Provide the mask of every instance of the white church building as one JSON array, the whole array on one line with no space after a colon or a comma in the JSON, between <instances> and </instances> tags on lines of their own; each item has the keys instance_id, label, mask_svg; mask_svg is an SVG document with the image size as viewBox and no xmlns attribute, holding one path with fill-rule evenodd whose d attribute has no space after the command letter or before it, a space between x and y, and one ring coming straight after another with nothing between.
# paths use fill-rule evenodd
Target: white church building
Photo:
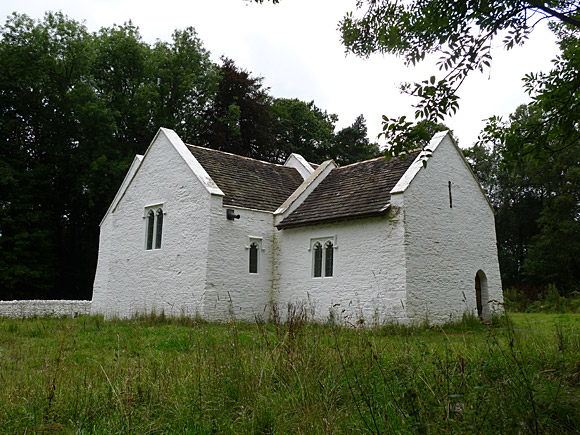
<instances>
[{"instance_id":1,"label":"white church building","mask_svg":"<svg viewBox=\"0 0 580 435\"><path fill-rule=\"evenodd\" d=\"M293 153L283 166L209 149L185 144L174 131L161 128L143 156L137 155L101 224L99 255L90 312L122 317L153 312L176 316L198 316L210 320L269 318L275 305L283 313L289 303L304 308L310 318L323 321L331 316L351 322L441 322L470 313L488 318L502 298L493 210L456 143L447 132L435 134L428 147L432 155L424 168L425 153L418 151L390 161L380 158L341 167L329 160L316 167Z\"/></svg>"}]
</instances>

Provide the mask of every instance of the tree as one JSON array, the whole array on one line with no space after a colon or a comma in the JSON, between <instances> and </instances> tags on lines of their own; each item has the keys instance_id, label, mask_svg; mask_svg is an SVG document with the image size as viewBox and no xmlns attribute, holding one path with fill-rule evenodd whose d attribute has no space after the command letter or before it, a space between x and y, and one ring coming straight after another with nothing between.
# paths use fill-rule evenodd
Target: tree
<instances>
[{"instance_id":1,"label":"tree","mask_svg":"<svg viewBox=\"0 0 580 435\"><path fill-rule=\"evenodd\" d=\"M378 144L370 142L367 136L367 132L366 121L363 115L359 115L351 126L344 128L336 133L330 152L332 158L338 165L346 165L377 157L381 154Z\"/></svg>"},{"instance_id":2,"label":"tree","mask_svg":"<svg viewBox=\"0 0 580 435\"><path fill-rule=\"evenodd\" d=\"M160 126L174 129L187 141L196 141L204 122L204 118L216 92L219 77L194 29L190 28L174 31L172 43L158 41L153 47L142 41L138 28L130 22L120 26L101 29L96 38L96 54L92 72L97 92L106 103L114 117L115 125L115 139L127 153L129 160L136 153L140 153Z\"/></svg>"},{"instance_id":3,"label":"tree","mask_svg":"<svg viewBox=\"0 0 580 435\"><path fill-rule=\"evenodd\" d=\"M443 75L439 79L434 75L420 83L404 83L401 90L419 98L415 114L416 118L435 122L455 113L459 106L457 91L469 73L475 70L483 71L490 66L491 60L490 48L492 40L500 34L504 35L503 44L506 49L523 44L538 23L547 19L559 23L556 27L569 34L576 34L580 29L579 13L580 9L577 1L555 0L545 2L513 0L493 1L417 0L406 2L383 0L357 1L358 9L365 9L361 17L355 17L353 13L348 13L340 24L343 44L348 51L360 56L368 56L373 53L388 53L403 57L407 65L415 65L430 55L439 54L438 66ZM390 118L384 116L383 133L399 152L405 149L412 123L404 117ZM560 65L556 68L560 73L530 77L529 83L544 85L544 93L556 93L553 86L557 84L567 84L565 78L575 70L570 64L571 60L562 56ZM553 99L560 119L566 116L568 122L573 122L576 112L562 99ZM577 91L576 79L571 87L565 85L564 89Z\"/></svg>"},{"instance_id":4,"label":"tree","mask_svg":"<svg viewBox=\"0 0 580 435\"><path fill-rule=\"evenodd\" d=\"M205 50L194 29L190 27L182 31L177 29L173 34L173 43L167 43L158 41L153 48L151 65L153 69L152 76L156 82L153 87L156 112L151 115L158 125L172 128L186 141L192 143L199 142L205 121L205 116L211 105L218 89L219 75L215 65L210 61L209 52Z\"/></svg>"},{"instance_id":5,"label":"tree","mask_svg":"<svg viewBox=\"0 0 580 435\"><path fill-rule=\"evenodd\" d=\"M219 83L217 92L213 101L206 113L206 127L201 139L206 146L244 156L268 161L274 159L274 138L271 131L271 120L269 107L271 103L271 98L262 84L263 78L251 77L250 73L237 67L232 59L222 57L222 64L219 69Z\"/></svg>"},{"instance_id":6,"label":"tree","mask_svg":"<svg viewBox=\"0 0 580 435\"><path fill-rule=\"evenodd\" d=\"M515 137L515 133L528 134L528 128L532 125L539 141L544 141L543 153L554 147L559 147L557 152L549 153L542 158L529 161L518 160L516 164L511 165L511 172L533 171L530 177L531 183L542 195L542 208L537 222L538 232L532 239L523 269L525 279L538 285L555 283L563 295L568 295L572 291L580 287L580 146L562 146L571 130L567 122L559 122L554 124L549 121L553 113L543 111L544 103L533 102L522 112L517 112L510 120L510 124L505 128L510 132L507 136L512 143L533 143L533 139L528 136L523 137L519 140ZM506 164L513 158L513 150L507 149L503 159ZM509 142L504 142L507 148Z\"/></svg>"},{"instance_id":7,"label":"tree","mask_svg":"<svg viewBox=\"0 0 580 435\"><path fill-rule=\"evenodd\" d=\"M142 41L138 29L130 23L100 30L97 34L88 33L85 26L59 13L47 13L43 20L36 22L24 15L13 14L0 29L0 193L0 299L53 298L90 299L96 264L99 233L98 226L136 153L143 154L159 125L173 128L189 139L195 139L205 112L217 89L217 74L193 29L174 32L173 43L159 43L153 48Z\"/></svg>"},{"instance_id":8,"label":"tree","mask_svg":"<svg viewBox=\"0 0 580 435\"><path fill-rule=\"evenodd\" d=\"M546 198L538 223L539 233L533 237L531 246L524 264L524 275L527 280L538 285L555 284L558 288L561 295L566 296L580 288L580 209L579 205L580 175L577 167L572 171L567 171L559 190L557 194L553 194Z\"/></svg>"},{"instance_id":9,"label":"tree","mask_svg":"<svg viewBox=\"0 0 580 435\"><path fill-rule=\"evenodd\" d=\"M538 287L552 283L557 285L564 296L580 285L580 147L568 147L546 157L510 164L511 154L504 139L508 135L495 135L495 141L475 145L465 152L486 192L496 212L496 226L500 266L504 286L510 286L526 284ZM534 124L548 117L533 103L519 107L503 125L509 132L509 140L517 141L516 133L521 131L520 126Z\"/></svg>"},{"instance_id":10,"label":"tree","mask_svg":"<svg viewBox=\"0 0 580 435\"><path fill-rule=\"evenodd\" d=\"M299 153L308 161L315 163L320 163L328 158L334 135L335 124L338 119L336 115L330 114L316 106L313 101L308 103L295 99L276 98L273 102L271 108L273 128L277 152L276 161L283 162L292 153Z\"/></svg>"},{"instance_id":11,"label":"tree","mask_svg":"<svg viewBox=\"0 0 580 435\"><path fill-rule=\"evenodd\" d=\"M554 26L558 35L561 52L553 62L554 68L547 73L529 74L524 79L526 89L533 99L528 108L529 113L535 116L520 117L516 120L511 119L505 123L501 117L490 117L480 139L483 142L502 142L505 146L506 156L511 163L518 164L523 160L532 158L547 159L564 150L580 145L580 130L578 126L578 114L580 110L580 40L563 26Z\"/></svg>"},{"instance_id":12,"label":"tree","mask_svg":"<svg viewBox=\"0 0 580 435\"><path fill-rule=\"evenodd\" d=\"M68 19L60 13L49 13L38 25L27 16L13 14L1 30L0 55L2 62L0 68L0 199L0 287L3 291L2 297L39 297L52 290L56 299L79 290L78 276L86 271L84 240L79 231L86 217L82 204L84 186L80 174L87 163L84 159L87 149L98 144L91 138L84 137L82 125L88 130L94 127L103 132L111 125L102 105L91 88L90 67L94 52L92 41L83 25Z\"/></svg>"},{"instance_id":13,"label":"tree","mask_svg":"<svg viewBox=\"0 0 580 435\"><path fill-rule=\"evenodd\" d=\"M113 140L127 156L142 151L143 146L156 130L151 114L153 99L153 89L155 85L150 69L154 70L150 64L151 51L149 45L142 41L138 28L130 22L121 26L114 26L110 28L101 28L95 38L95 58L92 64L92 75L96 92L109 109L114 121L114 136Z\"/></svg>"}]
</instances>

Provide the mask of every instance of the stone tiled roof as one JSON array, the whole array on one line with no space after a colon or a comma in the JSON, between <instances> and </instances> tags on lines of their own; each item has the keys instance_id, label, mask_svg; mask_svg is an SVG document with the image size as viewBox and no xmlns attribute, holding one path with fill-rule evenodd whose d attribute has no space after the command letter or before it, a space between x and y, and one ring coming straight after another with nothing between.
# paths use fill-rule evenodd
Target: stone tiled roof
<instances>
[{"instance_id":1,"label":"stone tiled roof","mask_svg":"<svg viewBox=\"0 0 580 435\"><path fill-rule=\"evenodd\" d=\"M234 206L274 212L299 186L304 181L297 170L293 168L261 161L211 149L191 145L187 145L189 150L225 195L223 202L224 206Z\"/></svg>"},{"instance_id":2,"label":"stone tiled roof","mask_svg":"<svg viewBox=\"0 0 580 435\"><path fill-rule=\"evenodd\" d=\"M390 202L390 192L420 152L415 150L404 158L395 158L389 162L383 157L333 169L328 175L304 201L299 207L277 225L279 229L380 215L386 213Z\"/></svg>"}]
</instances>

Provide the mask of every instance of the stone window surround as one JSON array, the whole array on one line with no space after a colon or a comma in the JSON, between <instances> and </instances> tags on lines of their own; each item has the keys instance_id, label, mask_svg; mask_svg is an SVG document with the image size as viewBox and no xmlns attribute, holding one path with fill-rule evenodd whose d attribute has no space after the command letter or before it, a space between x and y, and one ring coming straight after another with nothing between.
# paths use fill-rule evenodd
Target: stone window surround
<instances>
[{"instance_id":1,"label":"stone window surround","mask_svg":"<svg viewBox=\"0 0 580 435\"><path fill-rule=\"evenodd\" d=\"M247 259L247 263L248 269L246 269L250 275L259 275L261 271L262 267L261 262L262 257L261 252L264 252L265 250L262 243L263 239L262 237L254 236L248 236L248 242L245 248L248 252ZM254 242L258 247L257 269L257 273L249 272L250 256L250 247Z\"/></svg>"},{"instance_id":2,"label":"stone window surround","mask_svg":"<svg viewBox=\"0 0 580 435\"><path fill-rule=\"evenodd\" d=\"M155 247L157 238L157 222L158 211L161 210L163 217L164 217L168 214L165 209L164 202L158 202L160 203L149 204L144 207L144 214L143 214L145 237L144 238L144 247L146 251L151 251L160 250L161 248ZM153 247L148 248L148 235L148 217L151 210L154 214L154 221L152 238L151 242ZM161 228L161 232L163 235L163 228L165 225L165 217L163 219L163 227Z\"/></svg>"},{"instance_id":3,"label":"stone window surround","mask_svg":"<svg viewBox=\"0 0 580 435\"><path fill-rule=\"evenodd\" d=\"M330 279L334 277L336 273L335 264L336 266L336 253L333 254L332 265L333 273L330 277L325 275L326 269L326 245L328 242L332 243L332 247L334 252L338 249L337 238L335 234L331 236L321 237L316 237L310 238L310 242L308 250L311 252L311 278L316 279ZM315 275L315 256L314 247L316 243L320 243L322 247L322 255L321 276L317 277Z\"/></svg>"}]
</instances>

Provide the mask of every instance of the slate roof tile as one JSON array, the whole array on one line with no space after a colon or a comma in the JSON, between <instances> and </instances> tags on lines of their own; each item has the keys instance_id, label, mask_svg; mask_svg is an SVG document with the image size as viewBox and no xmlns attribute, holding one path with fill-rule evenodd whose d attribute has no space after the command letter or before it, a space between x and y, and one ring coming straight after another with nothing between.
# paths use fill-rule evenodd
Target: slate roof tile
<instances>
[{"instance_id":1,"label":"slate roof tile","mask_svg":"<svg viewBox=\"0 0 580 435\"><path fill-rule=\"evenodd\" d=\"M203 167L212 179L225 194L223 201L224 206L234 206L273 212L299 187L303 180L297 170L293 168L257 160L207 148L187 144L188 149Z\"/></svg>"},{"instance_id":2,"label":"slate roof tile","mask_svg":"<svg viewBox=\"0 0 580 435\"><path fill-rule=\"evenodd\" d=\"M390 192L418 155L420 151L414 151L405 157L394 158L389 162L383 157L333 169L328 175L304 201L300 206L277 225L279 229L380 215L386 213L390 200Z\"/></svg>"}]
</instances>

